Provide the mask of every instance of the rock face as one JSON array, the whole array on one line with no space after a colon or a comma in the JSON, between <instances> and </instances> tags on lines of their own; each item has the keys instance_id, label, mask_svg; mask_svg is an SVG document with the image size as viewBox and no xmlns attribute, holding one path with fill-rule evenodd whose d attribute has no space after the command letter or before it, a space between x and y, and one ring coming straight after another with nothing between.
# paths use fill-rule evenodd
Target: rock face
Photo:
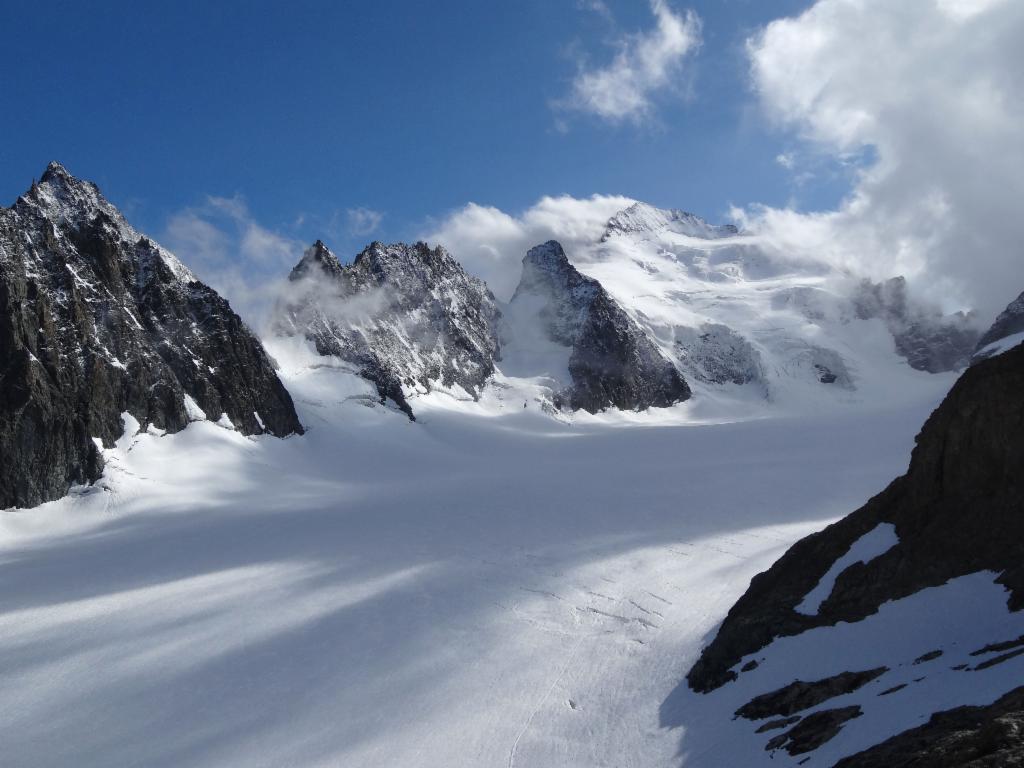
<instances>
[{"instance_id":1,"label":"rock face","mask_svg":"<svg viewBox=\"0 0 1024 768\"><path fill-rule=\"evenodd\" d=\"M1024 608L1024 404L1024 344L972 366L962 376L922 428L907 472L856 512L820 532L799 541L767 571L755 577L686 678L692 690L707 692L737 678L733 668L744 656L766 646L776 637L795 635L815 627L858 621L876 612L882 603L901 598L960 576L988 570L1001 574L997 581L1010 590L1010 610ZM899 542L867 563L856 562L837 575L833 589L813 616L795 610L831 567L857 540L884 522L894 524Z\"/></svg>"},{"instance_id":2,"label":"rock face","mask_svg":"<svg viewBox=\"0 0 1024 768\"><path fill-rule=\"evenodd\" d=\"M975 353L977 358L984 359L993 353L984 349L988 346L1017 334L1024 333L1024 293L1021 293L996 319L993 325L979 339Z\"/></svg>"},{"instance_id":3,"label":"rock face","mask_svg":"<svg viewBox=\"0 0 1024 768\"><path fill-rule=\"evenodd\" d=\"M373 243L344 267L320 240L308 250L290 274L291 290L281 309L276 331L287 335L300 334L311 340L321 355L334 355L357 366L361 375L375 384L382 401L391 398L410 418L415 418L406 396L415 391L426 391L435 386L459 387L475 397L494 371L499 354L496 326L500 314L490 292L482 281L469 276L447 251L420 243L414 245Z\"/></svg>"},{"instance_id":4,"label":"rock face","mask_svg":"<svg viewBox=\"0 0 1024 768\"><path fill-rule=\"evenodd\" d=\"M0 209L0 467L0 507L30 506L64 495L70 485L94 481L102 470L102 458L93 437L110 446L122 432L121 412L129 412L142 424L177 432L197 416L193 403L215 421L225 413L236 428L247 434L268 433L279 436L302 431L291 400L261 345L221 296L195 278L173 255L134 230L93 184L76 179L54 162L39 181L9 209Z\"/></svg>"},{"instance_id":5,"label":"rock face","mask_svg":"<svg viewBox=\"0 0 1024 768\"><path fill-rule=\"evenodd\" d=\"M1009 692L989 706L966 706L933 714L926 724L895 736L867 750L839 761L834 768L909 768L913 766L927 766L931 768L1011 768L1024 766L1024 686Z\"/></svg>"},{"instance_id":6,"label":"rock face","mask_svg":"<svg viewBox=\"0 0 1024 768\"><path fill-rule=\"evenodd\" d=\"M652 407L666 407L690 398L689 387L673 363L666 359L644 332L611 297L597 281L582 275L570 264L561 245L554 240L530 249L524 259L522 279L510 303L511 307L528 307L537 317L548 337L554 342L570 349L568 368L571 384L559 399L574 410L581 409L594 413L612 407L624 410L640 410Z\"/></svg>"},{"instance_id":7,"label":"rock face","mask_svg":"<svg viewBox=\"0 0 1024 768\"><path fill-rule=\"evenodd\" d=\"M933 373L963 369L968 363L978 341L979 333L973 315L958 313L945 316L940 313L913 306L908 299L906 280L902 277L895 277L880 284L864 280L854 298L855 313L859 319L882 319L893 335L897 352L906 359L913 368Z\"/></svg>"}]
</instances>

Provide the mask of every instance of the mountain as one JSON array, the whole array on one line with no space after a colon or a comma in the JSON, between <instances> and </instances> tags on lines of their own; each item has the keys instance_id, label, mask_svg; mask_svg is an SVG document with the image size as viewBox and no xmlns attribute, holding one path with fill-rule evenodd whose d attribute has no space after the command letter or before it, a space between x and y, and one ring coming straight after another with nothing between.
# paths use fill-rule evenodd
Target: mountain
<instances>
[{"instance_id":1,"label":"mountain","mask_svg":"<svg viewBox=\"0 0 1024 768\"><path fill-rule=\"evenodd\" d=\"M712 225L697 215L677 209L660 209L642 202L637 203L617 213L609 221L600 240L605 241L616 235L654 233L661 231L667 231L692 237L711 239L734 236L738 234L738 229L733 225Z\"/></svg>"},{"instance_id":2,"label":"mountain","mask_svg":"<svg viewBox=\"0 0 1024 768\"><path fill-rule=\"evenodd\" d=\"M584 276L570 264L561 245L554 240L532 248L524 257L521 280L509 304L509 315L522 324L539 324L543 337L566 350L567 387L554 395L556 408L564 401L573 410L581 409L593 413L612 407L622 410L642 410L652 407L667 407L690 398L690 389L673 363L664 357L643 331L596 280Z\"/></svg>"},{"instance_id":3,"label":"mountain","mask_svg":"<svg viewBox=\"0 0 1024 768\"><path fill-rule=\"evenodd\" d=\"M893 375L911 384L913 378L897 371L901 366L932 373L961 369L967 364L978 335L973 315L946 315L916 300L903 277L873 284L818 260L807 260L782 252L756 233L742 232L729 225L712 225L693 214L638 203L614 215L596 241L576 245L570 255L574 267L600 282L696 388L697 394L743 393L773 401L806 402L806 398L851 400L883 396Z\"/></svg>"},{"instance_id":4,"label":"mountain","mask_svg":"<svg viewBox=\"0 0 1024 768\"><path fill-rule=\"evenodd\" d=\"M1024 340L1024 296L1022 292L996 319L993 324L979 339L974 353L976 359L983 359Z\"/></svg>"},{"instance_id":5,"label":"mountain","mask_svg":"<svg viewBox=\"0 0 1024 768\"><path fill-rule=\"evenodd\" d=\"M817 748L842 730L852 729L843 746L870 746L895 732L943 709L943 704L988 705L1020 681L998 668L1024 652L1024 639L1005 627L1007 618L1024 606L1024 345L1020 344L968 368L920 430L907 472L854 513L793 545L770 569L754 578L686 677L692 690L707 694L725 686L731 699L748 699L735 714L770 729L766 718L777 717L772 729L790 729L764 747L797 754ZM970 739L986 740L977 730L988 727L992 749L1006 745L996 720L1020 710L1021 687L1002 706L935 716L925 729L888 743L884 760L849 758L842 766L916 764L903 759L920 748L922 738L947 740L950 755ZM823 675L823 657L847 665L840 674ZM967 765L935 758L929 765ZM909 638L925 644L914 650Z\"/></svg>"},{"instance_id":6,"label":"mountain","mask_svg":"<svg viewBox=\"0 0 1024 768\"><path fill-rule=\"evenodd\" d=\"M76 179L58 163L51 163L40 180L10 208L0 209L0 467L0 507L30 506L65 495L70 485L96 481L103 468L102 447L110 447L123 431L122 412L155 429L176 432L198 417L220 420L247 434L286 435L303 431L291 401L261 344L220 295L201 282L171 254L133 228L94 184Z\"/></svg>"},{"instance_id":7,"label":"mountain","mask_svg":"<svg viewBox=\"0 0 1024 768\"><path fill-rule=\"evenodd\" d=\"M317 240L288 276L291 286L278 314L275 333L286 335L302 335L312 341L320 355L333 355L356 366L361 375L375 384L382 402L390 399L413 420L414 416L407 397L411 392L426 392L440 386L477 396L494 369L499 352L496 329L499 313L493 297L482 281L469 276L447 251L420 242L413 245L373 243L356 256L352 264L343 266L323 243Z\"/></svg>"}]
</instances>

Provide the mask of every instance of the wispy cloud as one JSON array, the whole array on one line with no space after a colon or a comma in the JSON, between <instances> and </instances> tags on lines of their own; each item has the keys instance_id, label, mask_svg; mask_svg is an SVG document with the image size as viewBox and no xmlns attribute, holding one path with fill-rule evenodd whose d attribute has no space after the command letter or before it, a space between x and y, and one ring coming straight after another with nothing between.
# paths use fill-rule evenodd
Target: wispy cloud
<instances>
[{"instance_id":1,"label":"wispy cloud","mask_svg":"<svg viewBox=\"0 0 1024 768\"><path fill-rule=\"evenodd\" d=\"M261 327L267 318L268 309L290 269L302 255L303 245L300 241L260 225L252 215L243 198L210 196L200 205L187 208L170 216L160 240L194 270L199 278L224 295L243 318L256 327Z\"/></svg>"},{"instance_id":2,"label":"wispy cloud","mask_svg":"<svg viewBox=\"0 0 1024 768\"><path fill-rule=\"evenodd\" d=\"M557 197L546 196L519 215L512 215L494 207L471 203L453 212L422 237L426 242L442 244L460 261L467 271L486 281L497 298L508 301L520 279L522 260L529 248L550 239L558 239L571 254L578 245L590 245L600 237L610 217L636 202L628 197L596 195L583 199L565 195Z\"/></svg>"},{"instance_id":3,"label":"wispy cloud","mask_svg":"<svg viewBox=\"0 0 1024 768\"><path fill-rule=\"evenodd\" d=\"M357 207L346 211L347 224L349 233L354 236L363 237L370 235L378 229L383 218L383 214L378 211L363 207Z\"/></svg>"},{"instance_id":4,"label":"wispy cloud","mask_svg":"<svg viewBox=\"0 0 1024 768\"><path fill-rule=\"evenodd\" d=\"M683 81L683 64L687 56L698 49L701 41L701 25L698 16L692 11L677 13L663 0L651 0L650 4L655 23L653 29L637 34L622 34L613 42L617 52L609 65L594 67L583 65L573 81L569 95L555 104L557 110L591 114L613 123L630 122L639 123L654 115L654 97L656 93L680 88ZM596 6L608 11L602 2Z\"/></svg>"},{"instance_id":5,"label":"wispy cloud","mask_svg":"<svg viewBox=\"0 0 1024 768\"><path fill-rule=\"evenodd\" d=\"M841 165L853 162L853 190L838 209L807 214L767 207L749 209L747 222L783 249L810 252L856 271L881 277L903 272L950 307L977 306L986 317L995 313L1023 288L1017 208L1024 195L1024 58L1019 41L1024 38L1024 4L1010 0L818 0L802 14L771 23L748 41L753 87L769 116L803 140L807 154L825 154Z\"/></svg>"}]
</instances>

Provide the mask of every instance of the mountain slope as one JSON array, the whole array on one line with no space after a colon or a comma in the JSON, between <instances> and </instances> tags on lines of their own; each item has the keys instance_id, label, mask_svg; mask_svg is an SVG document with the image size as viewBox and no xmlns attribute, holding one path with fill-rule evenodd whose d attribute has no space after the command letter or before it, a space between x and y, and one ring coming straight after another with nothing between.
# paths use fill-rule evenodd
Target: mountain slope
<instances>
[{"instance_id":1,"label":"mountain slope","mask_svg":"<svg viewBox=\"0 0 1024 768\"><path fill-rule=\"evenodd\" d=\"M1014 344L1024 340L1024 296L1022 292L996 319L993 324L979 339L975 353L975 359L983 359L1008 348Z\"/></svg>"},{"instance_id":2,"label":"mountain slope","mask_svg":"<svg viewBox=\"0 0 1024 768\"><path fill-rule=\"evenodd\" d=\"M582 409L594 413L612 407L622 410L641 410L651 407L666 407L690 398L689 387L672 362L666 359L638 325L629 317L596 280L581 275L569 262L561 245L554 240L530 249L524 258L522 278L509 305L509 317L516 317L519 324L538 323L542 333L550 341L565 348L567 355L566 367L569 381L563 391L556 393L556 407L563 399L572 410Z\"/></svg>"},{"instance_id":3,"label":"mountain slope","mask_svg":"<svg viewBox=\"0 0 1024 768\"><path fill-rule=\"evenodd\" d=\"M898 278L877 285L819 261L794 258L755 233L737 231L735 227L710 225L697 216L638 203L614 216L595 241L575 245L569 258L580 272L599 281L691 383L698 397L729 398L738 404L765 400L803 406L810 402L860 401L891 396L895 388L917 388L917 371L942 372L965 366L978 334L973 315L946 315L915 300L905 280Z\"/></svg>"},{"instance_id":4,"label":"mountain slope","mask_svg":"<svg viewBox=\"0 0 1024 768\"><path fill-rule=\"evenodd\" d=\"M458 388L475 397L493 372L499 349L495 328L499 314L492 295L482 282L467 275L459 264L441 247L431 249L425 243L385 245L376 241L359 254L351 265L344 266L319 240L306 253L289 275L291 285L281 307L274 332L285 335L301 335L312 341L321 355L333 355L356 366L361 375L374 383L382 402L390 398L411 418L415 417L406 397L413 392L425 392L437 387Z\"/></svg>"},{"instance_id":5,"label":"mountain slope","mask_svg":"<svg viewBox=\"0 0 1024 768\"><path fill-rule=\"evenodd\" d=\"M280 436L302 431L290 397L279 380L262 346L221 296L198 280L172 255L133 229L93 184L76 179L54 162L38 182L9 209L0 209L0 466L0 506L31 506L65 494L69 486L98 479L103 461L94 437L109 447L123 432L121 414L126 411L143 424L173 433L197 418L226 419L245 434L269 433Z\"/></svg>"},{"instance_id":6,"label":"mountain slope","mask_svg":"<svg viewBox=\"0 0 1024 768\"><path fill-rule=\"evenodd\" d=\"M876 655L870 661L884 665L874 692L855 699L859 714L877 718L889 701L876 703L878 695L897 696L903 708L901 718L886 717L888 724L907 722L908 713L926 716L939 709L939 701L974 705L976 697L1007 692L1015 680L1006 665L1023 652L1024 643L1008 630L993 629L1024 605L1024 460L1024 344L968 368L922 428L907 471L860 509L820 532L799 541L767 571L754 578L686 677L691 689L705 694L725 686L727 698L784 699L784 688L765 692L766 680L781 681L801 665L791 649L804 648L805 668L797 672L805 687L828 690L829 705L850 704L851 689L837 690L815 670L815 655L856 662L847 636L858 631ZM934 650L908 659L900 647L905 640L894 627L909 621ZM945 608L914 608L936 599L943 589L962 596L945 600ZM876 743L854 723L846 744ZM928 694L902 690L927 678L935 688ZM912 663L920 668L919 677L896 670ZM1000 592L1006 609L993 603ZM976 614L970 621L958 614L972 611ZM795 709L806 715L808 704ZM956 728L957 718L946 718Z\"/></svg>"}]
</instances>

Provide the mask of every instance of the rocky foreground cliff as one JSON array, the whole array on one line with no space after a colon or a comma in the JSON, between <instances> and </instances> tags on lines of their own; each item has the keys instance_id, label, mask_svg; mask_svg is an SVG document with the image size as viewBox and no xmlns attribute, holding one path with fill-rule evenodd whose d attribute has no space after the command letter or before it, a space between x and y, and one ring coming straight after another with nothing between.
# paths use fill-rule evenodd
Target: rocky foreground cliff
<instances>
[{"instance_id":1,"label":"rocky foreground cliff","mask_svg":"<svg viewBox=\"0 0 1024 768\"><path fill-rule=\"evenodd\" d=\"M1015 765L1024 760L1022 689L1010 668L1024 652L1024 636L981 636L967 645L953 637L949 616L972 609L971 590L1003 590L1002 603L973 619L977 628L1024 608L1024 344L970 366L920 430L907 473L844 519L798 542L767 571L754 578L686 677L693 692L749 699L734 714L758 724L767 748L799 755L814 751L846 728L848 722L891 705L889 696L904 712L920 712L927 725L892 737L886 743L859 756L848 755L840 764L844 766L942 765ZM849 666L841 674L815 675L814 658L852 659L861 651L848 637L875 621L874 641L880 648L869 665ZM903 658L901 632L893 628L905 619L932 645L917 657ZM807 662L795 681L780 649L799 647ZM942 713L936 701L966 704L992 687L1008 693ZM935 590L954 590L944 602ZM767 688L767 681L787 682L776 689ZM933 693L920 693L936 679ZM997 668L996 677L980 677Z\"/></svg>"},{"instance_id":2,"label":"rocky foreground cliff","mask_svg":"<svg viewBox=\"0 0 1024 768\"><path fill-rule=\"evenodd\" d=\"M110 446L123 430L121 414L127 412L144 425L174 433L198 417L224 421L244 433L282 436L303 431L290 398L260 343L222 297L200 281L170 253L134 229L93 184L75 178L55 162L11 208L0 209L0 467L0 507L35 505L64 495L71 485L96 481L103 468L101 446Z\"/></svg>"}]
</instances>

